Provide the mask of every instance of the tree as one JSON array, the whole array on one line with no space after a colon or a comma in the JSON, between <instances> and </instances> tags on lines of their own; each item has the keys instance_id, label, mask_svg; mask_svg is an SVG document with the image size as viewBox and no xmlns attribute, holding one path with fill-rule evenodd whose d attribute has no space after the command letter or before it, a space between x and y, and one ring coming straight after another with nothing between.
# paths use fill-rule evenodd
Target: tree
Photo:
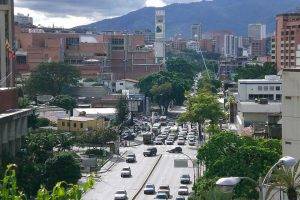
<instances>
[{"instance_id":1,"label":"tree","mask_svg":"<svg viewBox=\"0 0 300 200\"><path fill-rule=\"evenodd\" d=\"M180 122L191 122L198 123L199 127L199 132L201 132L202 128L201 129L203 122L204 124L205 120L210 120L212 124L217 124L219 121L224 115L223 111L222 111L218 101L216 97L212 93L204 91L201 91L194 96L192 96L188 97L187 102L187 108L185 113L181 114L180 118L179 119Z\"/></svg>"},{"instance_id":2,"label":"tree","mask_svg":"<svg viewBox=\"0 0 300 200\"><path fill-rule=\"evenodd\" d=\"M198 90L205 90L216 94L218 91L220 87L221 89L222 84L220 80L215 79L215 77L212 73L208 73L210 74L209 77L207 73L204 73L198 83Z\"/></svg>"},{"instance_id":3,"label":"tree","mask_svg":"<svg viewBox=\"0 0 300 200\"><path fill-rule=\"evenodd\" d=\"M46 184L47 188L51 188L55 186L56 182L65 181L63 182L75 184L79 179L81 176L80 168L80 164L78 160L76 159L74 154L70 152L59 152L52 157L46 160L45 165L45 170Z\"/></svg>"},{"instance_id":4,"label":"tree","mask_svg":"<svg viewBox=\"0 0 300 200\"><path fill-rule=\"evenodd\" d=\"M117 111L116 122L119 126L120 125L127 121L129 112L128 103L127 97L125 96L121 96L118 101L116 107Z\"/></svg>"},{"instance_id":5,"label":"tree","mask_svg":"<svg viewBox=\"0 0 300 200\"><path fill-rule=\"evenodd\" d=\"M255 66L250 65L243 67L238 68L237 73L237 74L234 79L236 81L240 79L262 79L266 76L264 75L275 75L277 74L277 70L276 69L275 64L267 62L263 66L257 65L253 65Z\"/></svg>"},{"instance_id":6,"label":"tree","mask_svg":"<svg viewBox=\"0 0 300 200\"><path fill-rule=\"evenodd\" d=\"M287 195L289 200L297 200L297 197L300 196L300 179L299 181L300 176L299 167L300 161L299 161L292 167L287 167L283 165L279 169L275 170L271 176L270 185L267 191L266 195L267 199L272 199L272 197L278 192L275 192L279 188L284 191ZM274 191L273 195L271 196L272 191L273 193Z\"/></svg>"},{"instance_id":7,"label":"tree","mask_svg":"<svg viewBox=\"0 0 300 200\"><path fill-rule=\"evenodd\" d=\"M172 84L168 82L165 83L161 85L154 85L151 90L151 93L156 103L158 103L159 106L163 112L161 113L165 114L168 112L168 108L170 103L172 99Z\"/></svg>"},{"instance_id":8,"label":"tree","mask_svg":"<svg viewBox=\"0 0 300 200\"><path fill-rule=\"evenodd\" d=\"M249 137L240 137L234 133L221 131L216 131L212 136L208 142L198 150L197 157L199 161L204 163L206 167L206 171L203 177L202 176L196 184L195 189L197 194L210 189L213 185L208 183L215 183L216 179L223 177L228 177L232 176L239 177L250 177L258 182L259 178L265 176L265 175L273 164L277 162L281 155L281 144L279 140L261 139L256 139ZM243 181L235 187L234 194L235 198L257 199L258 193L256 189L257 185L248 181Z\"/></svg>"},{"instance_id":9,"label":"tree","mask_svg":"<svg viewBox=\"0 0 300 200\"><path fill-rule=\"evenodd\" d=\"M172 59L168 59L166 63L166 67L169 72L172 72L180 74L185 78L193 78L197 71L197 69L196 65L188 62L184 59L180 58L174 58Z\"/></svg>"},{"instance_id":10,"label":"tree","mask_svg":"<svg viewBox=\"0 0 300 200\"><path fill-rule=\"evenodd\" d=\"M75 99L68 95L59 95L57 96L53 99L50 101L50 105L55 106L57 106L64 109L70 111L74 109L72 108L75 108L77 104Z\"/></svg>"},{"instance_id":11,"label":"tree","mask_svg":"<svg viewBox=\"0 0 300 200\"><path fill-rule=\"evenodd\" d=\"M25 91L29 96L34 97L38 94L49 94L53 96L56 96L65 92L72 86L77 86L80 76L79 70L72 66L67 64L61 63L51 62L49 63L43 63L39 64L36 70L32 72L29 78L25 84Z\"/></svg>"}]
</instances>

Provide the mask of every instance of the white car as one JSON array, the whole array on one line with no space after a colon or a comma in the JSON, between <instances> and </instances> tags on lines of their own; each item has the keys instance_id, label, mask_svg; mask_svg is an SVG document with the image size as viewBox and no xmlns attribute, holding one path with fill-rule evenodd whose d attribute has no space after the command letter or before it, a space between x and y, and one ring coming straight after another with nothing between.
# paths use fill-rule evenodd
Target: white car
<instances>
[{"instance_id":1,"label":"white car","mask_svg":"<svg viewBox=\"0 0 300 200\"><path fill-rule=\"evenodd\" d=\"M195 146L196 145L196 141L194 140L189 140L188 143L190 146Z\"/></svg>"},{"instance_id":2,"label":"white car","mask_svg":"<svg viewBox=\"0 0 300 200\"><path fill-rule=\"evenodd\" d=\"M121 171L121 175L122 179L124 177L130 177L131 175L131 171L130 167L124 167Z\"/></svg>"},{"instance_id":3,"label":"white car","mask_svg":"<svg viewBox=\"0 0 300 200\"><path fill-rule=\"evenodd\" d=\"M114 200L127 200L128 199L126 190L120 190L116 192L114 196Z\"/></svg>"},{"instance_id":4,"label":"white car","mask_svg":"<svg viewBox=\"0 0 300 200\"><path fill-rule=\"evenodd\" d=\"M189 190L187 186L186 185L182 185L179 187L178 194L179 195L189 195Z\"/></svg>"},{"instance_id":5,"label":"white car","mask_svg":"<svg viewBox=\"0 0 300 200\"><path fill-rule=\"evenodd\" d=\"M179 138L177 141L177 144L180 145L185 145L185 140L183 138Z\"/></svg>"},{"instance_id":6,"label":"white car","mask_svg":"<svg viewBox=\"0 0 300 200\"><path fill-rule=\"evenodd\" d=\"M163 145L162 139L158 138L156 138L154 142L155 145Z\"/></svg>"}]
</instances>

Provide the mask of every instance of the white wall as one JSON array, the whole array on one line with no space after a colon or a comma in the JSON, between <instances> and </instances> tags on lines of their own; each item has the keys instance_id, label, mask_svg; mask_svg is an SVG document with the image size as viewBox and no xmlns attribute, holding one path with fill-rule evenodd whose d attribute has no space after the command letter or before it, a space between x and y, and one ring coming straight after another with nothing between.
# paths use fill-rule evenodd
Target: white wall
<instances>
[{"instance_id":1,"label":"white wall","mask_svg":"<svg viewBox=\"0 0 300 200\"><path fill-rule=\"evenodd\" d=\"M116 91L125 90L129 90L129 94L130 93L132 94L139 93L139 89L137 88L136 83L131 82L124 80L118 80L116 83Z\"/></svg>"}]
</instances>

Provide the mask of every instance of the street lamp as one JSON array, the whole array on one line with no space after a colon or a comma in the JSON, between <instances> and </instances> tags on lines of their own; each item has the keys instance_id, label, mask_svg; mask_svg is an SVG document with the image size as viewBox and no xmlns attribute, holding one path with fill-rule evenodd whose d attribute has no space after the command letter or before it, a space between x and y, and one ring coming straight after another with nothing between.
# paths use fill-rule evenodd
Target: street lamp
<instances>
[{"instance_id":1,"label":"street lamp","mask_svg":"<svg viewBox=\"0 0 300 200\"><path fill-rule=\"evenodd\" d=\"M295 158L289 156L285 156L281 158L270 168L270 169L267 174L264 178L262 183L260 184L258 184L259 191L262 199L264 199L264 197L262 193L263 189L263 187L267 182L270 178L270 176L276 167L280 165L283 165L287 167L291 167L297 163L295 162L297 162ZM225 192L232 192L234 188L240 181L244 179L248 180L253 183L257 184L257 183L254 179L247 177L223 177L225 178L220 178L216 183L217 186L220 187L221 190Z\"/></svg>"},{"instance_id":2,"label":"street lamp","mask_svg":"<svg viewBox=\"0 0 300 200\"><path fill-rule=\"evenodd\" d=\"M195 174L195 168L193 160L190 156L182 152L180 154L184 155L185 156L192 162L193 168L193 183L195 184L196 179Z\"/></svg>"}]
</instances>

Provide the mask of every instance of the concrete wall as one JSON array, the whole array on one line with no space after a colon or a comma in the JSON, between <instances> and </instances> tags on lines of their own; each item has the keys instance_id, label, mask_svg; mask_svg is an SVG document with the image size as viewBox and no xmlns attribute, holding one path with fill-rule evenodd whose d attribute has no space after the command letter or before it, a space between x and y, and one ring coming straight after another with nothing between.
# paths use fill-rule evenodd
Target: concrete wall
<instances>
[{"instance_id":1,"label":"concrete wall","mask_svg":"<svg viewBox=\"0 0 300 200\"><path fill-rule=\"evenodd\" d=\"M0 113L10 109L14 109L17 108L17 103L18 97L17 90L16 88L12 88L2 89L0 87Z\"/></svg>"}]
</instances>

